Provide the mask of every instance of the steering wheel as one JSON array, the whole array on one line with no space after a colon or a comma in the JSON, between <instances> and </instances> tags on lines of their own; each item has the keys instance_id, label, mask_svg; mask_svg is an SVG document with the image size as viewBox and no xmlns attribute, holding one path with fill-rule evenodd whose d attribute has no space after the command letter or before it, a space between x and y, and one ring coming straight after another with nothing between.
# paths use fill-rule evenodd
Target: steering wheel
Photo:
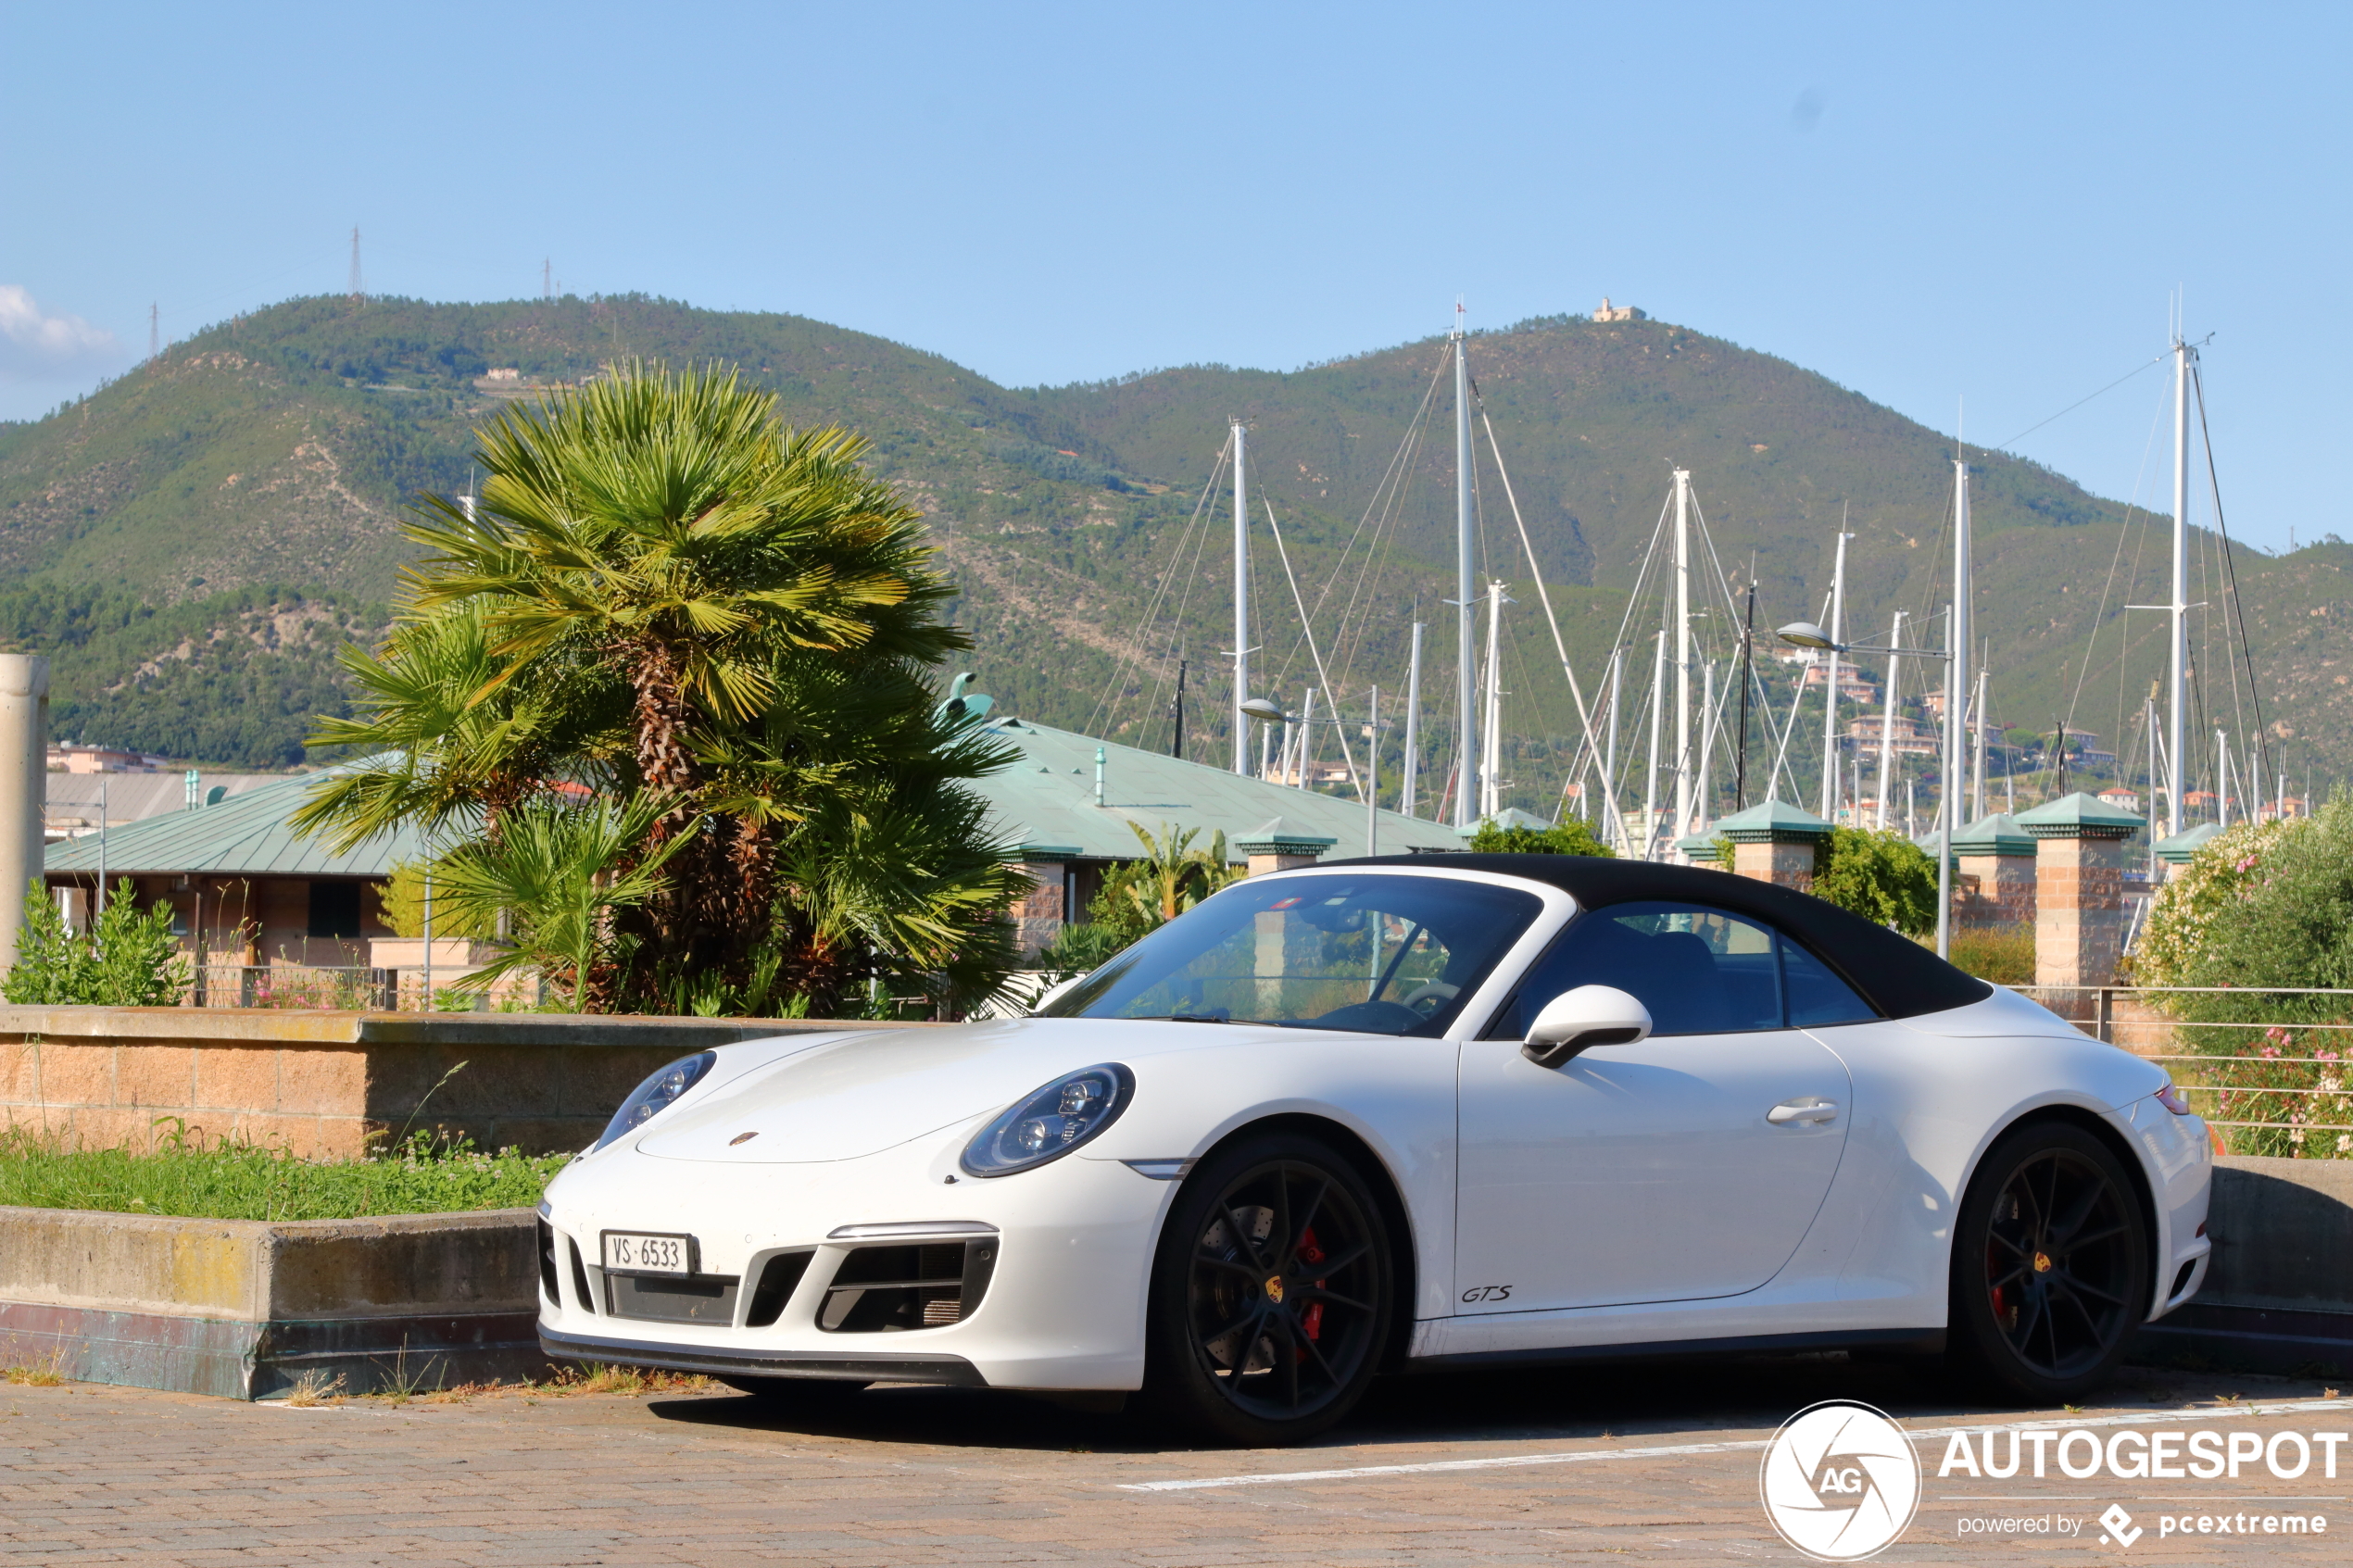
<instances>
[{"instance_id":1,"label":"steering wheel","mask_svg":"<svg viewBox=\"0 0 2353 1568\"><path fill-rule=\"evenodd\" d=\"M1459 994L1459 987L1441 982L1428 982L1416 987L1399 999L1399 1004L1414 1011L1419 1019L1426 1020L1433 1017Z\"/></svg>"}]
</instances>

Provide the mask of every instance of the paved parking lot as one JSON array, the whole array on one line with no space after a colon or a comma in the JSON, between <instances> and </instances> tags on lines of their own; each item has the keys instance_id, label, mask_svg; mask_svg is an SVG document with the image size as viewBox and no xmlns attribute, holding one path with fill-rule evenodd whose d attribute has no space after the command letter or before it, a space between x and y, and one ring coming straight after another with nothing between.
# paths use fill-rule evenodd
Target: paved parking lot
<instances>
[{"instance_id":1,"label":"paved parking lot","mask_svg":"<svg viewBox=\"0 0 2353 1568\"><path fill-rule=\"evenodd\" d=\"M1340 1564L1801 1561L1768 1526L1757 1494L1761 1448L1788 1415L1818 1399L1856 1398L1887 1409L1913 1435L1927 1475L1918 1517L1882 1562L2345 1560L2353 1528L2353 1447L2326 1481L2317 1458L2301 1478L2282 1481L2254 1461L2233 1481L2017 1479L1937 1478L1952 1427L2056 1423L2113 1432L2179 1427L2270 1435L2353 1428L2353 1404L2319 1384L2132 1371L2083 1411L2030 1412L1952 1404L1931 1383L1900 1367L1818 1360L1415 1379L1385 1385L1361 1416L1319 1446L1276 1452L1181 1447L1133 1415L1067 1411L1013 1395L906 1388L871 1390L824 1420L783 1418L729 1392L526 1399L518 1395L289 1410L87 1385L0 1387L0 1561L59 1564L928 1564L932 1563ZM2100 1546L2096 1516L2115 1503L2133 1514L2134 1544ZM2325 1516L2323 1537L2261 1537L2262 1516ZM2196 1535L2194 1516L2233 1518L2230 1535ZM1965 1518L2007 1533L1961 1535Z\"/></svg>"}]
</instances>

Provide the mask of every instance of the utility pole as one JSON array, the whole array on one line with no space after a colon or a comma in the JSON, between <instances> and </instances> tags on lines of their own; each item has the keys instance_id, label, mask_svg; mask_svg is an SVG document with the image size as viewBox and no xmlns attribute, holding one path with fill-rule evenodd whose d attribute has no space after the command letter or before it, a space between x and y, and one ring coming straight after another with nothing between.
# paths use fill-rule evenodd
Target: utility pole
<instances>
[{"instance_id":1,"label":"utility pole","mask_svg":"<svg viewBox=\"0 0 2353 1568\"><path fill-rule=\"evenodd\" d=\"M1819 815L1826 821L1835 822L1839 784L1837 717L1841 662L1835 645L1844 640L1843 611L1846 546L1852 534L1844 531L1844 514L1843 510L1841 530L1836 537L1829 637L1833 646L1826 651L1826 674L1825 733Z\"/></svg>"},{"instance_id":2,"label":"utility pole","mask_svg":"<svg viewBox=\"0 0 2353 1568\"><path fill-rule=\"evenodd\" d=\"M1470 784L1479 759L1475 697L1474 500L1469 403L1464 305L1458 298L1453 341L1456 423L1457 498L1457 649L1460 781L1454 792L1454 827L1467 827L1473 822Z\"/></svg>"},{"instance_id":3,"label":"utility pole","mask_svg":"<svg viewBox=\"0 0 2353 1568\"><path fill-rule=\"evenodd\" d=\"M1232 771L1239 776L1248 772L1248 716L1242 708L1249 696L1249 581L1246 456L1246 425L1237 418L1230 421L1233 467L1234 683L1232 696L1233 757Z\"/></svg>"},{"instance_id":4,"label":"utility pole","mask_svg":"<svg viewBox=\"0 0 2353 1568\"><path fill-rule=\"evenodd\" d=\"M1412 623L1401 803L1401 813L1410 819L1417 816L1416 792L1418 766L1418 708L1420 685L1423 622Z\"/></svg>"}]
</instances>

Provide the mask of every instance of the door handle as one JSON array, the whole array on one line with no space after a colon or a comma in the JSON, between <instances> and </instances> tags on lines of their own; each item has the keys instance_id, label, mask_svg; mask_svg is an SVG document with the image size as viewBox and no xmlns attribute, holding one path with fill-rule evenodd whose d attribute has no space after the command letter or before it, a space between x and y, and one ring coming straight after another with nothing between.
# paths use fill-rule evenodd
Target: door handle
<instances>
[{"instance_id":1,"label":"door handle","mask_svg":"<svg viewBox=\"0 0 2353 1568\"><path fill-rule=\"evenodd\" d=\"M1769 1123L1780 1125L1818 1125L1833 1121L1840 1110L1837 1102L1817 1097L1806 1097L1782 1102L1768 1111L1767 1119Z\"/></svg>"}]
</instances>

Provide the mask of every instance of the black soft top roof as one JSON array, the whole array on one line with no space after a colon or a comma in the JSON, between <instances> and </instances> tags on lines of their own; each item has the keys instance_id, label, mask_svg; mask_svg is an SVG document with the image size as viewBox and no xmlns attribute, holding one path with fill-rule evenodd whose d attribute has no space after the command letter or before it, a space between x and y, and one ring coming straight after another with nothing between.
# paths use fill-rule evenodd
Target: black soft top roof
<instances>
[{"instance_id":1,"label":"black soft top roof","mask_svg":"<svg viewBox=\"0 0 2353 1568\"><path fill-rule=\"evenodd\" d=\"M1762 881L1702 868L1578 855L1452 853L1354 859L1327 863L1317 869L1377 867L1413 871L1466 870L1514 876L1564 889L1587 909L1634 901L1670 900L1707 904L1771 922L1800 942L1837 971L1886 1017L1905 1019L1968 1005L1992 996L1993 986L1958 970L1919 943L1818 898Z\"/></svg>"}]
</instances>

